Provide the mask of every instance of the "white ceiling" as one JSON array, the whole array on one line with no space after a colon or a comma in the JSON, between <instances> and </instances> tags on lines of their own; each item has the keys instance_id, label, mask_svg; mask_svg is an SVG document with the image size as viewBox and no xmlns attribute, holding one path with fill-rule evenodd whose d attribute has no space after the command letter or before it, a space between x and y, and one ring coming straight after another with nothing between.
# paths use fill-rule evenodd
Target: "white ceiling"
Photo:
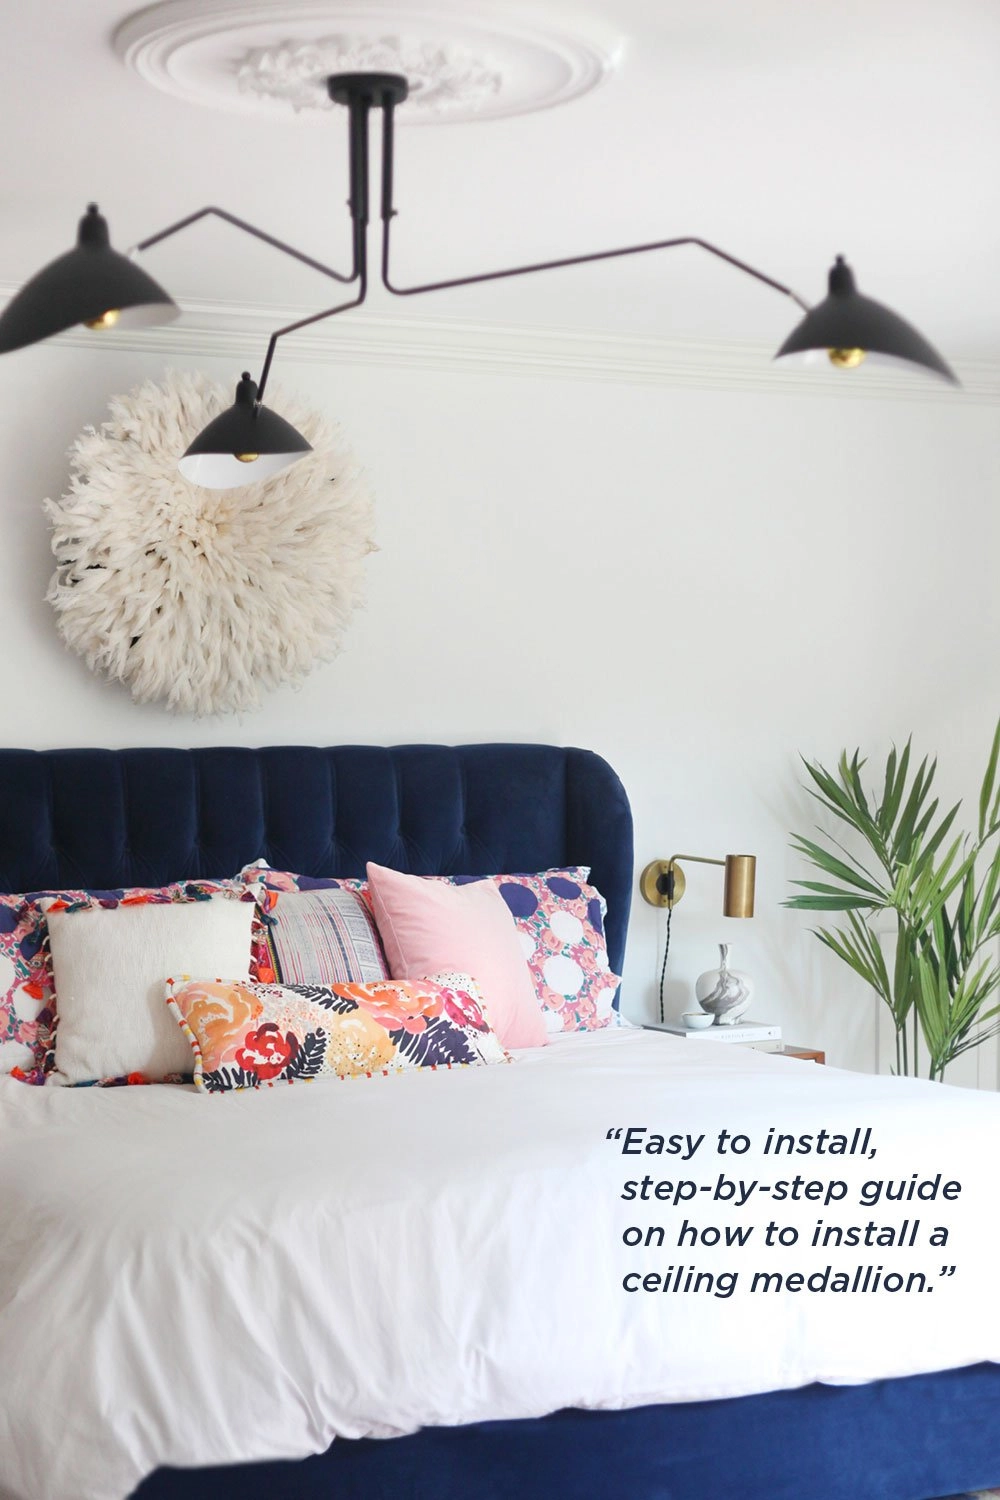
<instances>
[{"instance_id":1,"label":"white ceiling","mask_svg":"<svg viewBox=\"0 0 1000 1500\"><path fill-rule=\"evenodd\" d=\"M680 0L555 0L520 7L493 0L493 9L571 23L582 14L616 28L626 40L624 60L610 81L579 101L521 118L398 131L396 279L435 278L677 234L699 233L818 301L833 254L846 253L863 289L912 320L949 359L1000 357L1000 7L996 0ZM17 283L72 243L77 218L90 198L107 214L118 249L206 203L217 203L337 265L347 261L344 117L305 127L215 111L157 92L127 70L111 50L113 28L134 8L127 0L0 0L0 126L6 157L0 183L0 282ZM792 304L693 249L392 304L376 291L371 312L691 339L779 342L798 317ZM177 298L318 308L330 300L331 283L211 221L150 252L145 263Z\"/></svg>"}]
</instances>

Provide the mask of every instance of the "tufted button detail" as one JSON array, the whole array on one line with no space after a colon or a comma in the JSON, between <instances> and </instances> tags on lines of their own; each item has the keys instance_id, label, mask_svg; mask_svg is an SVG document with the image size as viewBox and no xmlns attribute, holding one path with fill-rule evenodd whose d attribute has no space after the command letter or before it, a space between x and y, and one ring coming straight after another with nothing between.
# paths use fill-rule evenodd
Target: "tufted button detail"
<instances>
[{"instance_id":1,"label":"tufted button detail","mask_svg":"<svg viewBox=\"0 0 1000 1500\"><path fill-rule=\"evenodd\" d=\"M187 873L226 877L261 855L276 868L336 877L359 874L368 860L429 874L459 868L470 875L588 863L609 905L608 938L612 967L621 964L631 891L631 823L625 793L611 769L592 752L547 746L487 744L474 746L308 747L29 751L0 749L0 858L8 888L18 892L71 884L113 888L122 883L122 860L143 884L164 884Z\"/></svg>"}]
</instances>

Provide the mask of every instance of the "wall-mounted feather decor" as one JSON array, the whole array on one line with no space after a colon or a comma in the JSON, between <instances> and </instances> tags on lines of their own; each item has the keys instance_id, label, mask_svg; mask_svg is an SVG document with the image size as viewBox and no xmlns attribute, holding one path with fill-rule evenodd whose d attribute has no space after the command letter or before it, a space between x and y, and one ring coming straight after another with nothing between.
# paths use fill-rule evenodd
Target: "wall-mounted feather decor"
<instances>
[{"instance_id":1,"label":"wall-mounted feather decor","mask_svg":"<svg viewBox=\"0 0 1000 1500\"><path fill-rule=\"evenodd\" d=\"M149 381L110 402L108 421L83 431L72 446L70 487L59 500L44 500L57 564L48 592L62 638L94 671L124 684L137 702L162 701L174 712L198 715L258 708L262 693L284 683L299 684L314 666L336 655L350 617L362 598L365 556L373 550L373 497L356 460L332 421L282 396L282 407L314 449L299 462L267 481L225 491L200 488L181 477L175 457L191 437L231 402L231 391L201 376L172 372L160 383Z\"/></svg>"}]
</instances>

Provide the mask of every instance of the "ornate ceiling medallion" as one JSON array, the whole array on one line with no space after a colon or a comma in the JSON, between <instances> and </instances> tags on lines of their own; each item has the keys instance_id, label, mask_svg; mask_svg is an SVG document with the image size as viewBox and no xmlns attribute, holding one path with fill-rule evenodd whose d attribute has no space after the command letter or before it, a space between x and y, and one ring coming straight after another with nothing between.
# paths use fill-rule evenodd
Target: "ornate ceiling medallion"
<instances>
[{"instance_id":1,"label":"ornate ceiling medallion","mask_svg":"<svg viewBox=\"0 0 1000 1500\"><path fill-rule=\"evenodd\" d=\"M480 118L499 97L503 83L502 73L467 48L388 37L362 41L348 35L331 35L312 42L284 43L275 46L250 48L236 64L237 83L241 93L288 102L294 111L311 110L333 111L337 107L330 97L324 81L331 73L382 72L402 75L408 79L410 105L422 114L443 118L455 113Z\"/></svg>"},{"instance_id":2,"label":"ornate ceiling medallion","mask_svg":"<svg viewBox=\"0 0 1000 1500\"><path fill-rule=\"evenodd\" d=\"M338 4L330 0L165 0L128 18L115 32L114 45L123 61L149 83L185 99L223 109L294 120L322 119L332 107L324 83L331 73L381 71L406 75L411 90L397 117L401 124L481 120L529 112L577 98L602 82L620 60L621 40L615 33L582 26L547 25L541 11L533 6L522 21L510 13L478 8L474 20L458 0L443 0L432 8L395 4Z\"/></svg>"}]
</instances>

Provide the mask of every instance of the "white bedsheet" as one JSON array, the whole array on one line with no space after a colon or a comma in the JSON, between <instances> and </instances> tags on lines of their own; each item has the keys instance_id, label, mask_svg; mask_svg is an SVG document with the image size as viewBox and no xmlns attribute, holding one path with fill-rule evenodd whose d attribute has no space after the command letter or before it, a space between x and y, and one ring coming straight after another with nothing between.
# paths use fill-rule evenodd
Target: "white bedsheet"
<instances>
[{"instance_id":1,"label":"white bedsheet","mask_svg":"<svg viewBox=\"0 0 1000 1500\"><path fill-rule=\"evenodd\" d=\"M507 1066L209 1097L174 1087L65 1091L0 1081L0 1495L5 1500L123 1500L151 1469L305 1455L325 1449L335 1436L396 1435L424 1425L540 1415L565 1406L605 1407L731 1396L818 1381L854 1382L1000 1359L1000 1301L994 1291L1000 1098L903 1080L881 1079L649 1033L618 1031L562 1039ZM941 1173L964 1184L959 1201L827 1208L813 1201L773 1205L758 1193L743 1210L700 1192L692 1205L622 1202L626 1179L717 1181L720 1172L743 1181L835 1177L850 1182ZM627 1294L621 1277L679 1264L712 1270L811 1269L827 1265L926 1268L936 1289L923 1295ZM816 1221L899 1223L905 1217L951 1228L945 1249L765 1250L755 1243L769 1218L811 1234ZM771 1125L792 1133L872 1127L877 1158L715 1156L720 1128L762 1138ZM745 1250L629 1249L621 1241L626 1227L662 1223L674 1236L685 1216L699 1224L756 1226ZM694 1159L623 1155L606 1131L619 1126L709 1136Z\"/></svg>"}]
</instances>

